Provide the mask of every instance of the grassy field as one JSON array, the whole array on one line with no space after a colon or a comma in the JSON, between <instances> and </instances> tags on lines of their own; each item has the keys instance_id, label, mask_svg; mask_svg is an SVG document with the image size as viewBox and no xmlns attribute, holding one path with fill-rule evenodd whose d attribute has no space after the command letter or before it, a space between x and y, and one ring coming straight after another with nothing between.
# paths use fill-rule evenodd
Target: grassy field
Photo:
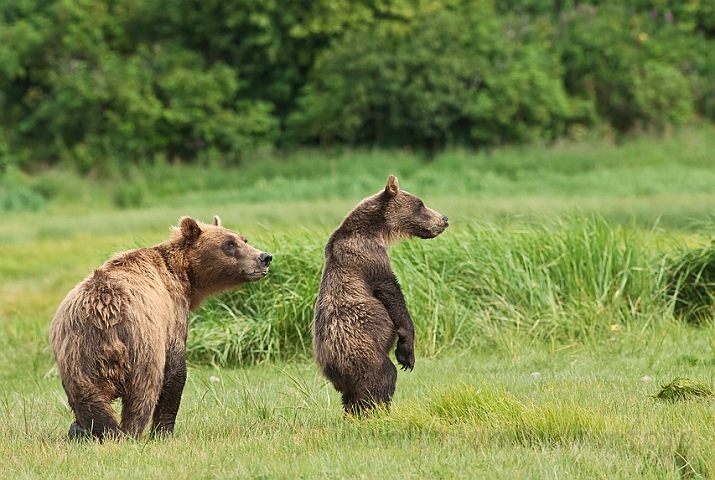
<instances>
[{"instance_id":1,"label":"grassy field","mask_svg":"<svg viewBox=\"0 0 715 480\"><path fill-rule=\"evenodd\" d=\"M665 402L653 398L663 384L681 376L711 387L715 384L715 328L706 315L691 323L674 314L674 303L667 293L674 262L710 257L712 226L709 216L715 209L715 135L710 131L691 131L667 140L640 139L623 145L583 144L495 151L488 154L446 153L427 164L408 153L345 153L335 158L301 153L290 159L267 159L237 171L161 165L108 177L81 180L62 170L15 177L15 187L0 189L5 198L35 198L37 203L6 202L0 222L0 473L1 478L575 478L715 478L713 399ZM208 221L215 214L275 257L268 279L210 301L191 318L189 375L174 437L100 444L67 442L65 435L72 420L47 342L49 320L67 291L115 251L155 244L168 236L168 228L184 214ZM407 242L392 248L391 256L417 327L415 371L400 374L393 409L362 420L342 418L339 395L322 379L312 361L307 333L326 237L360 198L383 187L388 172L398 173L402 185L451 218L452 227L436 240Z\"/></svg>"},{"instance_id":2,"label":"grassy field","mask_svg":"<svg viewBox=\"0 0 715 480\"><path fill-rule=\"evenodd\" d=\"M647 335L625 330L594 350L576 347L561 352L535 346L517 337L511 339L518 354L479 349L445 352L433 358L420 357L414 373L400 375L394 409L388 414L362 421L341 418L338 396L323 383L310 362L275 363L239 369L222 370L205 367L191 369L174 438L131 441L116 444L71 443L63 439L71 419L58 379L40 377L14 381L1 397L3 478L238 478L634 478L707 478L713 474L712 452L715 435L711 402L662 403L651 398L659 382L669 381L675 373L713 384L712 354L708 352L707 335L673 324Z\"/></svg>"}]
</instances>

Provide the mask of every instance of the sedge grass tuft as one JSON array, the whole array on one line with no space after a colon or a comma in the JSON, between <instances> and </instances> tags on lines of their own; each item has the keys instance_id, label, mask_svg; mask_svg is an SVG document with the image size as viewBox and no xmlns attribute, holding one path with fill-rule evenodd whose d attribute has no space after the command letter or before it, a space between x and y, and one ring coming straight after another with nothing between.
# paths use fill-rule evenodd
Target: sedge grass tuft
<instances>
[{"instance_id":1,"label":"sedge grass tuft","mask_svg":"<svg viewBox=\"0 0 715 480\"><path fill-rule=\"evenodd\" d=\"M676 315L693 324L700 324L713 318L715 303L715 238L704 245L693 247L682 247L666 258L666 295Z\"/></svg>"}]
</instances>

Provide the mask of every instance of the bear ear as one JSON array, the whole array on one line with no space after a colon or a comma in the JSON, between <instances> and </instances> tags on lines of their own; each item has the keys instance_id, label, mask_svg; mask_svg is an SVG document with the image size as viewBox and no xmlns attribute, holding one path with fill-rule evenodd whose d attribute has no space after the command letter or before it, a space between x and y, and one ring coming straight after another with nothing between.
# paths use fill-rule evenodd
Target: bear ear
<instances>
[{"instance_id":1,"label":"bear ear","mask_svg":"<svg viewBox=\"0 0 715 480\"><path fill-rule=\"evenodd\" d=\"M387 182L386 188L385 189L385 193L390 196L393 196L397 194L399 190L399 186L397 178L393 175L389 175Z\"/></svg>"},{"instance_id":2,"label":"bear ear","mask_svg":"<svg viewBox=\"0 0 715 480\"><path fill-rule=\"evenodd\" d=\"M201 229L197 223L193 218L189 217L182 217L180 221L180 230L183 238L189 243L193 243L202 233Z\"/></svg>"},{"instance_id":3,"label":"bear ear","mask_svg":"<svg viewBox=\"0 0 715 480\"><path fill-rule=\"evenodd\" d=\"M215 215L213 218L213 224L211 225L220 227L222 226L221 221L218 215Z\"/></svg>"}]
</instances>

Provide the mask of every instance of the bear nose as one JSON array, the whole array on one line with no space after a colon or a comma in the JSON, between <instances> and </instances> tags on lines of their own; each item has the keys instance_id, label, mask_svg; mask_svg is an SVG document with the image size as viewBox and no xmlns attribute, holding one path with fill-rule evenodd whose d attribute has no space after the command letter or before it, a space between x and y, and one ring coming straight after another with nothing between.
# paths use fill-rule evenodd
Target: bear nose
<instances>
[{"instance_id":1,"label":"bear nose","mask_svg":"<svg viewBox=\"0 0 715 480\"><path fill-rule=\"evenodd\" d=\"M269 266L272 260L272 255L264 252L262 252L259 256L259 262L266 267Z\"/></svg>"},{"instance_id":2,"label":"bear nose","mask_svg":"<svg viewBox=\"0 0 715 480\"><path fill-rule=\"evenodd\" d=\"M448 217L445 215L444 216L443 214L442 219L446 224L448 221Z\"/></svg>"}]
</instances>

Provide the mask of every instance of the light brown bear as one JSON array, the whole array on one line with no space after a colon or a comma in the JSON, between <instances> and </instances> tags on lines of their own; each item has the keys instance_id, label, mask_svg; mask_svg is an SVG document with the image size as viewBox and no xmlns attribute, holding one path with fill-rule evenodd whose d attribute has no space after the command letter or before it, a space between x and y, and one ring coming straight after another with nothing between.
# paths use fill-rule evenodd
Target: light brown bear
<instances>
[{"instance_id":1,"label":"light brown bear","mask_svg":"<svg viewBox=\"0 0 715 480\"><path fill-rule=\"evenodd\" d=\"M69 432L71 438L91 435L100 440L107 436L118 437L123 435L140 436L151 419L153 433L169 433L173 431L186 378L186 345L189 311L197 308L205 297L263 278L267 273L272 256L249 245L242 235L222 227L217 216L211 226L188 217L182 217L178 228L173 228L169 240L154 246L117 254L70 291L59 307L50 326L50 342L69 403L76 419ZM119 397L122 401L121 423L117 422L110 402Z\"/></svg>"},{"instance_id":2,"label":"light brown bear","mask_svg":"<svg viewBox=\"0 0 715 480\"><path fill-rule=\"evenodd\" d=\"M342 402L346 414L358 414L370 410L378 403L389 406L396 387L397 371L388 353L397 342L395 356L402 368L412 370L414 366L414 327L400 287L392 270L388 252L389 244L408 237L434 238L449 226L447 217L425 206L419 198L399 188L397 179L390 174L385 190L365 199L354 208L330 237L325 248L325 264L316 304L312 330L315 359L322 372L342 395Z\"/></svg>"}]
</instances>

